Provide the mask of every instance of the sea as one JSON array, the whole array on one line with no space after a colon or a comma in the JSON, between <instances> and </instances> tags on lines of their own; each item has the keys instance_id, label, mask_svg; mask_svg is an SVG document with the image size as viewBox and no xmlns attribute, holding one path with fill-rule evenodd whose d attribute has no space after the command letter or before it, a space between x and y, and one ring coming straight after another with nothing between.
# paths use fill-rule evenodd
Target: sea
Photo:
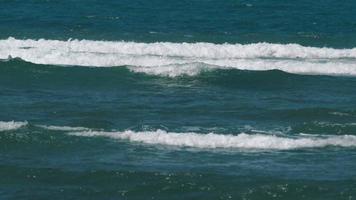
<instances>
[{"instance_id":1,"label":"sea","mask_svg":"<svg viewBox=\"0 0 356 200\"><path fill-rule=\"evenodd\" d=\"M356 0L105 0L0 0L0 199L67 200L115 199L140 200L221 200L226 199L257 200L281 199L296 200L356 200Z\"/></svg>"}]
</instances>

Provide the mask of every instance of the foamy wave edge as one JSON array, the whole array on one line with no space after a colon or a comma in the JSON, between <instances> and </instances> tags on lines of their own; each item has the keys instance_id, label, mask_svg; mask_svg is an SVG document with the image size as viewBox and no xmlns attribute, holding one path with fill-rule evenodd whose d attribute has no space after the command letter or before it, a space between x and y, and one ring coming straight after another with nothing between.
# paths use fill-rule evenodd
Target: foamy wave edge
<instances>
[{"instance_id":1,"label":"foamy wave edge","mask_svg":"<svg viewBox=\"0 0 356 200\"><path fill-rule=\"evenodd\" d=\"M24 122L8 121L0 121L0 132L3 131L5 131L16 130L25 126L29 123L25 121Z\"/></svg>"},{"instance_id":2,"label":"foamy wave edge","mask_svg":"<svg viewBox=\"0 0 356 200\"><path fill-rule=\"evenodd\" d=\"M106 41L72 40L65 41L41 39L37 40L28 39L22 40L11 38L0 40L0 59L5 59L17 57L29 62L37 64L99 67L128 66L131 71L145 73L155 75L163 75L172 77L182 75L196 75L205 70L230 68L246 70L271 70L276 69L291 73L306 74L347 75L356 75L356 48L348 49L319 48L315 47L307 47L296 44L273 44L269 43L241 44L186 43L157 42L155 43L143 43L119 41Z\"/></svg>"},{"instance_id":3,"label":"foamy wave edge","mask_svg":"<svg viewBox=\"0 0 356 200\"><path fill-rule=\"evenodd\" d=\"M136 132L129 130L121 132L87 131L79 132L70 132L66 134L75 136L92 137L106 137L115 139L126 140L133 142L138 142L147 144L177 146L182 147L205 148L209 149L220 148L258 149L285 150L307 148L320 148L329 146L348 147L356 147L356 136L348 135L338 136L316 137L300 136L296 138L284 137L272 135L250 134L241 133L237 135L226 135L211 133L207 134L193 133L180 133L168 132L161 130L140 132Z\"/></svg>"},{"instance_id":4,"label":"foamy wave edge","mask_svg":"<svg viewBox=\"0 0 356 200\"><path fill-rule=\"evenodd\" d=\"M203 133L187 132L180 133L174 132L168 132L160 129L153 131L142 131L136 132L131 130L121 131L108 131L94 130L89 128L83 127L58 126L46 125L33 125L39 128L54 131L61 131L71 136L90 137L103 137L120 140L126 140L130 142L135 142L153 145L162 145L182 147L201 148L207 149L224 148L250 149L283 150L311 148L321 148L329 146L342 147L356 147L356 136L352 135L329 135L325 136L304 134L296 135L292 137L288 136L267 134L250 134L242 133L235 135L229 135L212 133L204 134ZM0 121L0 132L5 131L16 130L28 125L28 122Z\"/></svg>"},{"instance_id":5,"label":"foamy wave edge","mask_svg":"<svg viewBox=\"0 0 356 200\"><path fill-rule=\"evenodd\" d=\"M65 126L61 126L45 125L35 125L38 127L44 129L55 131L90 131L90 129L89 128L81 127L77 127Z\"/></svg>"}]
</instances>

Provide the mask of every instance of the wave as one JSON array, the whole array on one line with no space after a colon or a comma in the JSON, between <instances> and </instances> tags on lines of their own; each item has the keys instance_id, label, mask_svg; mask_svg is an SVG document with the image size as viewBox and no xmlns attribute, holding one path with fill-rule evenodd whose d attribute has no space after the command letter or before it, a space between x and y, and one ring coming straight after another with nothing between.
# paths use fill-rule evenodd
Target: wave
<instances>
[{"instance_id":1,"label":"wave","mask_svg":"<svg viewBox=\"0 0 356 200\"><path fill-rule=\"evenodd\" d=\"M4 122L6 121L0 121L0 131L6 131L15 130L23 127L27 125L29 123L25 121L26 122L20 122L10 121Z\"/></svg>"},{"instance_id":2,"label":"wave","mask_svg":"<svg viewBox=\"0 0 356 200\"><path fill-rule=\"evenodd\" d=\"M135 131L131 130L119 131L104 131L100 129L92 129L84 127L59 126L45 125L33 125L33 127L37 127L43 129L53 131L61 131L71 136L94 137L105 137L114 139L125 140L132 142L137 142L155 145L163 145L183 147L202 148L208 149L221 148L254 149L279 150L299 149L308 148L319 148L331 146L340 147L356 147L356 136L352 135L327 135L305 134L289 135L278 133L274 134L270 133L256 133L252 134L240 133L236 135L228 134L207 133L185 132L181 133L175 132L168 132L160 129L153 131ZM6 122L0 121L0 131L16 130L28 125L28 122L18 122L12 121Z\"/></svg>"},{"instance_id":3,"label":"wave","mask_svg":"<svg viewBox=\"0 0 356 200\"><path fill-rule=\"evenodd\" d=\"M330 146L347 147L356 147L356 136L349 135L337 136L319 137L304 135L295 138L260 134L249 134L241 133L237 135L225 135L212 133L206 134L201 134L192 132L190 133L180 133L168 132L161 130L154 131L136 132L129 130L121 132L86 131L82 132L70 132L69 135L91 137L107 137L115 139L121 139L128 140L132 142L140 142L148 144L155 144L199 148L230 148L253 149L260 149L283 150L307 148L318 148Z\"/></svg>"},{"instance_id":4,"label":"wave","mask_svg":"<svg viewBox=\"0 0 356 200\"><path fill-rule=\"evenodd\" d=\"M45 125L37 125L37 127L49 130L58 131L87 131L91 130L89 128L81 127L75 127L65 126L61 126Z\"/></svg>"},{"instance_id":5,"label":"wave","mask_svg":"<svg viewBox=\"0 0 356 200\"><path fill-rule=\"evenodd\" d=\"M327 48L307 47L296 44L273 44L269 43L241 44L184 43L157 42L155 43L142 43L118 41L114 42L106 41L74 40L63 41L39 39L41 40L22 40L11 38L0 40L0 59L19 58L37 64L76 66L107 67L118 66L127 66L131 71L157 75L173 76L186 75L196 75L202 71L216 69L230 69L232 68L244 70L271 70L276 69L291 73L304 74L349 75L356 75L356 48L350 49L339 49Z\"/></svg>"}]
</instances>

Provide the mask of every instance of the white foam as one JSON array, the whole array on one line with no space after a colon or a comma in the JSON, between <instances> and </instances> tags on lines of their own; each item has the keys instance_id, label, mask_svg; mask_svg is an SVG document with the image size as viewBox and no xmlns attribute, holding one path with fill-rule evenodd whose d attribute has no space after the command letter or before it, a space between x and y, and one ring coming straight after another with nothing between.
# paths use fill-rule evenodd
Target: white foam
<instances>
[{"instance_id":1,"label":"white foam","mask_svg":"<svg viewBox=\"0 0 356 200\"><path fill-rule=\"evenodd\" d=\"M251 70L266 70L277 69L292 73L305 74L355 75L356 75L356 48L348 49L319 48L315 47L306 47L296 44L280 44L260 43L241 45L243 44L223 44L201 43L172 43L168 42L142 43L118 41L117 42L101 41L79 40L63 41L39 39L41 40L21 40L9 38L4 40L0 40L0 59L14 58L18 57L26 61L38 64L103 67L120 66L131 66L130 69L135 72L140 72L157 75L176 76L184 74L189 75L195 75L205 69L226 68L231 68Z\"/></svg>"},{"instance_id":2,"label":"white foam","mask_svg":"<svg viewBox=\"0 0 356 200\"><path fill-rule=\"evenodd\" d=\"M56 126L48 125L50 126L44 125L37 125L37 127L38 127L49 130L60 131L88 131L91 129L83 127L78 127L62 126Z\"/></svg>"},{"instance_id":3,"label":"white foam","mask_svg":"<svg viewBox=\"0 0 356 200\"><path fill-rule=\"evenodd\" d=\"M208 134L201 134L192 132L190 133L181 133L167 132L162 130L141 132L136 132L128 130L123 132L105 132L95 131L73 132L69 133L70 135L92 137L98 137L96 136L128 140L134 142L140 142L150 144L171 145L176 146L200 148L231 148L254 149L277 149L281 150L305 148L319 148L328 146L351 147L356 147L356 136L349 135L320 137L304 137L301 135L295 138L285 137L272 135L252 134L252 135L243 133L236 135L226 135L210 133Z\"/></svg>"},{"instance_id":4,"label":"white foam","mask_svg":"<svg viewBox=\"0 0 356 200\"><path fill-rule=\"evenodd\" d=\"M25 121L26 122L22 122L8 121L9 122L0 121L0 131L4 131L15 130L25 126L29 123Z\"/></svg>"}]
</instances>

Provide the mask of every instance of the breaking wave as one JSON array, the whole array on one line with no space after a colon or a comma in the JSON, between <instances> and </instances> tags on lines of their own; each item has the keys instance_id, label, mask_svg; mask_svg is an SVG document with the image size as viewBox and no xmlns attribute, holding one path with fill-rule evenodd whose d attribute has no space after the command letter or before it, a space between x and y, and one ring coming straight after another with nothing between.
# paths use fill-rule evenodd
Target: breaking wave
<instances>
[{"instance_id":1,"label":"breaking wave","mask_svg":"<svg viewBox=\"0 0 356 200\"><path fill-rule=\"evenodd\" d=\"M208 133L208 134L192 132L185 132L181 133L175 132L168 132L160 129L153 131L135 131L131 130L119 131L105 131L96 129L92 129L84 127L56 126L48 125L32 125L35 127L52 131L61 131L71 136L94 137L104 137L121 140L127 140L131 142L136 142L154 145L163 145L183 147L202 148L210 149L219 148L257 149L283 150L309 148L320 148L329 146L342 147L356 147L356 136L352 135L316 135L302 134L290 136L285 134L259 133L252 134L240 133L236 135L226 134ZM18 122L12 121L6 122L0 121L0 131L6 131L18 129L28 125L28 122Z\"/></svg>"},{"instance_id":2,"label":"breaking wave","mask_svg":"<svg viewBox=\"0 0 356 200\"><path fill-rule=\"evenodd\" d=\"M23 122L7 121L8 122L2 121L0 121L0 131L6 131L15 130L25 126L29 123L25 122L27 121Z\"/></svg>"},{"instance_id":3,"label":"breaking wave","mask_svg":"<svg viewBox=\"0 0 356 200\"><path fill-rule=\"evenodd\" d=\"M50 126L44 125L37 125L37 127L38 127L49 130L58 131L88 131L91 129L83 127L78 127L62 126L58 126L48 125Z\"/></svg>"},{"instance_id":4,"label":"breaking wave","mask_svg":"<svg viewBox=\"0 0 356 200\"><path fill-rule=\"evenodd\" d=\"M76 136L95 137L107 137L115 139L121 139L128 140L132 142L140 142L148 144L155 144L199 148L230 148L253 149L269 149L282 150L306 148L319 148L328 146L351 147L356 147L356 136L349 135L337 136L318 137L305 135L301 135L295 138L272 135L256 134L249 134L241 133L237 135L226 135L211 133L207 134L193 133L195 132L187 133L180 133L168 132L161 130L154 131L136 132L129 130L121 132L86 131L82 132L71 132L67 134Z\"/></svg>"},{"instance_id":5,"label":"breaking wave","mask_svg":"<svg viewBox=\"0 0 356 200\"><path fill-rule=\"evenodd\" d=\"M41 40L22 40L11 38L0 40L0 59L19 58L37 64L76 66L106 67L119 66L127 66L131 71L157 75L173 76L186 75L195 75L204 70L232 68L246 70L271 70L276 69L291 73L304 74L349 75L356 76L356 48L350 49L338 49L328 48L306 47L296 44L274 44L266 43L244 44L181 43L160 42L152 43L142 43L118 41L114 42L105 41L73 40L64 41L39 39Z\"/></svg>"}]
</instances>

